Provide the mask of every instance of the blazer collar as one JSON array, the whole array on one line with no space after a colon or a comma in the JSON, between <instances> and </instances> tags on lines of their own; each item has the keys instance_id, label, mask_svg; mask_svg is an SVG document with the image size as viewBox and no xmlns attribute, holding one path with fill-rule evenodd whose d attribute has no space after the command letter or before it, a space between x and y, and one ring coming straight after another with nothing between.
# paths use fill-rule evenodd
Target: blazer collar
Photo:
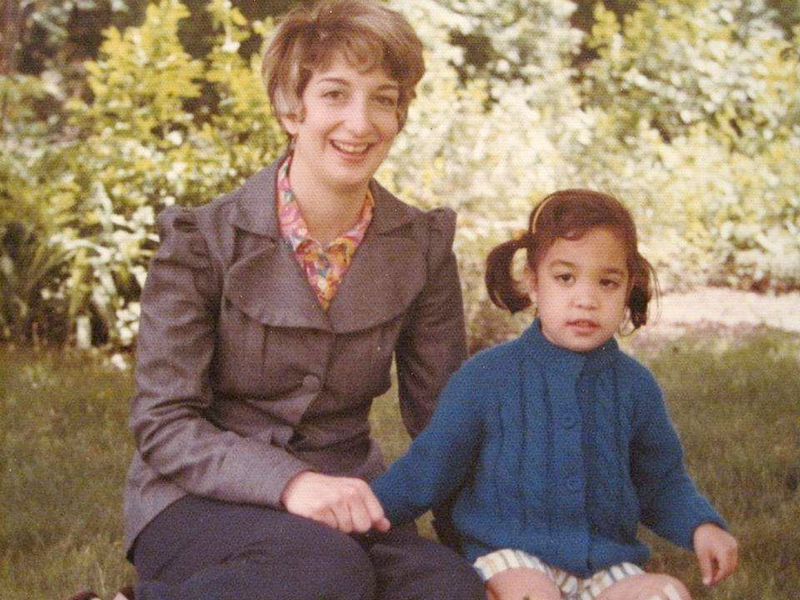
<instances>
[{"instance_id":1,"label":"blazer collar","mask_svg":"<svg viewBox=\"0 0 800 600\"><path fill-rule=\"evenodd\" d=\"M278 169L287 155L284 154L268 166L247 179L239 191L234 210L230 214L229 221L233 226L251 233L277 240L281 237L276 208L276 184ZM391 231L413 221L413 212L373 179L369 184L375 203L370 229L379 235Z\"/></svg>"},{"instance_id":2,"label":"blazer collar","mask_svg":"<svg viewBox=\"0 0 800 600\"><path fill-rule=\"evenodd\" d=\"M228 219L233 226L247 233L242 239L241 254L231 266L226 277L225 296L242 311L265 325L288 327L305 327L340 333L361 330L390 320L407 310L424 285L427 271L425 248L404 226L412 223L419 213L400 201L373 180L370 185L375 201L372 221L332 302L327 313L321 309L290 248L281 238L276 207L276 180L281 158L249 178L236 194L235 206Z\"/></svg>"}]
</instances>

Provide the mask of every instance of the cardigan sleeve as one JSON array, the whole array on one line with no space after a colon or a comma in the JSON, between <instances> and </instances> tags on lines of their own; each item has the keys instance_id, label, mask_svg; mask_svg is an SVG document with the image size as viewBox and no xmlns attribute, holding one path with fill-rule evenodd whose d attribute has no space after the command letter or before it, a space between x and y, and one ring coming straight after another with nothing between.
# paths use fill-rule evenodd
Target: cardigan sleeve
<instances>
[{"instance_id":1,"label":"cardigan sleeve","mask_svg":"<svg viewBox=\"0 0 800 600\"><path fill-rule=\"evenodd\" d=\"M279 506L281 492L290 478L309 466L265 440L250 439L217 427L204 416L213 399L209 374L214 354L216 317L219 294L215 280L217 270L192 210L175 208L159 215L160 246L151 263L141 299L141 313L135 376L137 390L131 401L130 425L138 452L145 463L165 478L192 494L227 501Z\"/></svg>"},{"instance_id":2,"label":"cardigan sleeve","mask_svg":"<svg viewBox=\"0 0 800 600\"><path fill-rule=\"evenodd\" d=\"M696 487L685 468L682 448L677 434L669 418L660 388L650 373L645 371L636 407L634 429L631 451L631 473L638 496L642 523L659 535L678 545L691 550L694 531L699 525L708 522L727 528L727 524Z\"/></svg>"},{"instance_id":3,"label":"cardigan sleeve","mask_svg":"<svg viewBox=\"0 0 800 600\"><path fill-rule=\"evenodd\" d=\"M465 328L461 290L457 269L456 258L452 250L456 217L451 209L436 209L427 213L428 244L427 257L427 276L424 289L411 307L395 351L400 407L404 423L411 436L416 436L425 426L433 411L437 396L452 375L467 357Z\"/></svg>"},{"instance_id":4,"label":"cardigan sleeve","mask_svg":"<svg viewBox=\"0 0 800 600\"><path fill-rule=\"evenodd\" d=\"M400 525L410 521L451 498L461 485L473 465L481 443L483 428L483 416L473 380L465 375L463 369L454 375L442 394L437 407L428 425L412 443L406 454L393 463L387 473L372 481L372 488L385 510L387 517L393 525Z\"/></svg>"}]
</instances>

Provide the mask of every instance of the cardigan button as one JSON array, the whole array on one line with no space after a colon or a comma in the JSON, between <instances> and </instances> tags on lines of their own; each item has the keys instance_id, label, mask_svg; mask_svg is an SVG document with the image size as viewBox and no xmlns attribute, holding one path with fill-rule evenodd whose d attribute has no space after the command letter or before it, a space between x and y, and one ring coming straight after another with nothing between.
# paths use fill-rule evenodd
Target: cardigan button
<instances>
[{"instance_id":1,"label":"cardigan button","mask_svg":"<svg viewBox=\"0 0 800 600\"><path fill-rule=\"evenodd\" d=\"M574 427L578 422L578 417L577 412L573 411L568 411L563 414L561 418L561 423L564 428L568 429Z\"/></svg>"},{"instance_id":2,"label":"cardigan button","mask_svg":"<svg viewBox=\"0 0 800 600\"><path fill-rule=\"evenodd\" d=\"M318 376L311 374L304 376L303 380L302 385L305 390L313 392L320 390L320 379Z\"/></svg>"}]
</instances>

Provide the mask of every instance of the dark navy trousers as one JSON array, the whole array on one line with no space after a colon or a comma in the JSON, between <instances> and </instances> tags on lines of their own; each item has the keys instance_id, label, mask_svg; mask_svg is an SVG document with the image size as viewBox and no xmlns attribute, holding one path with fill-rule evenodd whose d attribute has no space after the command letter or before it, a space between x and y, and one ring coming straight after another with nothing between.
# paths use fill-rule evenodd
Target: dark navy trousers
<instances>
[{"instance_id":1,"label":"dark navy trousers","mask_svg":"<svg viewBox=\"0 0 800 600\"><path fill-rule=\"evenodd\" d=\"M346 535L316 522L266 507L227 503L188 495L174 503L155 518L136 539L133 558L139 579L134 592L139 600L485 600L484 585L474 569L457 554L444 546L420 537L410 528L394 529L386 534Z\"/></svg>"}]
</instances>

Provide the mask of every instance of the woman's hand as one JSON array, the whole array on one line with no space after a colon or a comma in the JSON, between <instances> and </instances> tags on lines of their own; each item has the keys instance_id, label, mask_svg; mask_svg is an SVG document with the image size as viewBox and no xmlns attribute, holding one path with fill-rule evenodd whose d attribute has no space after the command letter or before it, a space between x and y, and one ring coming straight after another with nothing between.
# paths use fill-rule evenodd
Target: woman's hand
<instances>
[{"instance_id":1,"label":"woman's hand","mask_svg":"<svg viewBox=\"0 0 800 600\"><path fill-rule=\"evenodd\" d=\"M390 524L384 515L383 508L366 482L356 478L330 476L310 471L304 471L293 477L286 486L281 495L281 501L287 512L323 523L344 533L364 533L373 529L384 533L390 529Z\"/></svg>"},{"instance_id":2,"label":"woman's hand","mask_svg":"<svg viewBox=\"0 0 800 600\"><path fill-rule=\"evenodd\" d=\"M703 582L707 586L713 585L721 581L736 570L738 559L738 544L735 538L730 534L713 523L705 523L696 528L693 537L694 547L698 560Z\"/></svg>"}]
</instances>

